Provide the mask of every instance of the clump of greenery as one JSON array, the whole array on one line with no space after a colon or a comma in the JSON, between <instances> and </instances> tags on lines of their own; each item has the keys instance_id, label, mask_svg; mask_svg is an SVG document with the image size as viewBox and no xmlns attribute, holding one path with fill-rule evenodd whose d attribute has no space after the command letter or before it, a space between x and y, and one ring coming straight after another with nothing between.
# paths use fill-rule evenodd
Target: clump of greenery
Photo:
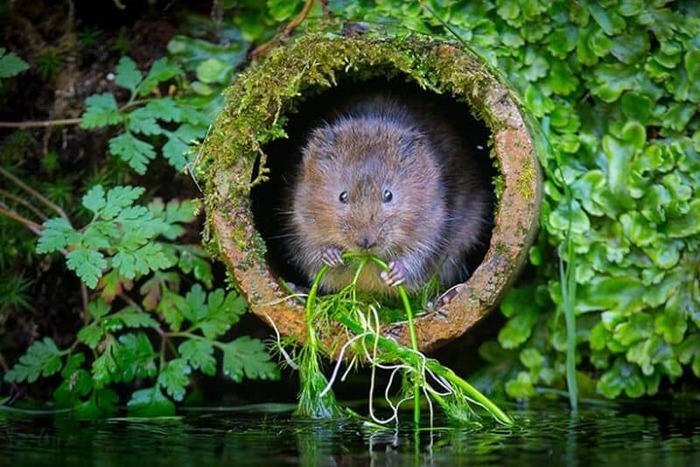
<instances>
[{"instance_id":1,"label":"clump of greenery","mask_svg":"<svg viewBox=\"0 0 700 467\"><path fill-rule=\"evenodd\" d=\"M510 396L520 398L535 396L538 387L564 387L566 349L574 346L578 378L583 394L597 393L610 398L621 396L636 397L656 394L663 383L677 382L682 376L700 378L700 342L698 253L700 244L700 213L698 199L700 156L699 80L700 76L700 12L696 1L646 2L631 0L614 0L603 2L454 2L444 7L431 4L430 10L395 1L371 2L373 8L352 10L353 17L368 20L396 18L402 26L460 38L502 72L520 93L525 110L535 116L549 145L541 160L546 177L540 241L530 254L538 279L511 292L500 307L508 320L498 336L498 345L484 345L483 356L501 370L510 363L505 389ZM575 334L561 315L565 302L576 317ZM560 278L558 256L571 273Z\"/></svg>"},{"instance_id":2,"label":"clump of greenery","mask_svg":"<svg viewBox=\"0 0 700 467\"><path fill-rule=\"evenodd\" d=\"M339 354L339 360L350 350L353 360L361 359L370 364L373 372L369 397L370 415L373 421L382 424L399 421L399 407L405 402L413 400L413 423L417 428L421 424L421 400L424 395L430 409L432 425L433 400L438 404L449 418L461 422L472 422L478 417L471 404L478 405L501 423L512 425L512 420L494 404L473 387L453 372L420 352L414 327L414 314L407 294L402 284L396 287L404 307L411 343L409 348L381 335L377 308L382 307L378 303L368 306L358 299L356 284L363 267L371 260L384 270L389 270L388 265L380 259L351 253L343 253L343 259L358 262L354 281L339 293L317 298L318 288L329 266L325 265L317 273L306 300L306 319L307 329L304 346L298 358L301 386L297 415L308 416L314 418L334 418L342 415L343 411L338 405L330 388L331 384L320 370L319 358L332 356L332 351L323 344L318 336L318 332L328 328L332 323L340 323L344 328L348 340ZM392 401L389 395L391 388L386 388L385 397L394 414L384 420L379 420L372 408L374 393L374 377L378 367L392 372L391 382L400 378L402 386L397 397L398 401Z\"/></svg>"},{"instance_id":3,"label":"clump of greenery","mask_svg":"<svg viewBox=\"0 0 700 467\"><path fill-rule=\"evenodd\" d=\"M231 339L229 331L246 311L246 302L235 292L216 288L209 257L199 245L184 243L182 238L197 220L198 203L191 200L162 201L140 186L90 184L78 209L64 210L55 202L58 182L46 189L33 188L39 183L12 174L21 170L9 167L0 172L10 189L0 191L0 213L5 216L2 225L22 226L39 237L35 254L65 257L66 267L80 278L74 291L82 303L79 326L74 335L39 336L4 376L4 380L18 389L20 383L35 383L44 377L56 383L53 392L55 407L75 409L82 417L115 412L124 401L133 415L160 415L174 413L176 403L183 401L197 374L223 377L238 383L247 379L278 379L280 371L260 340L245 336ZM190 159L189 145L205 135L211 113L221 108L215 92L230 80L231 74L213 77L213 64L197 60L188 41L180 39L172 57L156 60L145 75L129 57L122 57L114 73L115 91L89 96L81 119L60 123L79 123L84 130L116 129L109 141L109 150L135 172L144 175L159 152L175 170L182 171ZM17 281L4 281L0 294L2 309L33 309L25 291L32 282L19 276ZM7 54L0 50L0 78L11 77L27 68L27 64L11 53ZM188 87L187 71L211 86L205 94L200 87ZM115 179L102 174L90 179L113 184ZM186 62L181 59L188 54L191 59Z\"/></svg>"},{"instance_id":4,"label":"clump of greenery","mask_svg":"<svg viewBox=\"0 0 700 467\"><path fill-rule=\"evenodd\" d=\"M182 401L190 381L189 375L196 369L209 376L217 375L216 353L221 353L221 372L239 383L244 377L275 379L279 371L260 341L243 336L229 342L223 340L225 334L247 309L244 300L235 293L217 289L208 292L199 284L194 284L184 296L178 293L183 275L191 273L210 287L212 280L210 267L200 246L172 244L184 231L183 224L194 221L194 203L173 201L165 204L157 200L146 206L134 204L144 191L142 187L115 187L107 192L99 185L92 188L83 198L82 206L92 213L92 220L80 229L74 228L66 217L51 218L43 223L37 249L38 253L64 252L68 265L88 287L98 292L88 303L82 327L70 347L61 350L50 336L34 342L19 361L5 376L6 382L31 382L60 373L62 382L53 394L58 407L71 407L88 414L113 411L118 398L111 385L139 381L143 387L132 393L128 406L139 413L170 413L175 410L171 400ZM141 300L134 300L128 292L137 280L140 285L138 292Z\"/></svg>"}]
</instances>

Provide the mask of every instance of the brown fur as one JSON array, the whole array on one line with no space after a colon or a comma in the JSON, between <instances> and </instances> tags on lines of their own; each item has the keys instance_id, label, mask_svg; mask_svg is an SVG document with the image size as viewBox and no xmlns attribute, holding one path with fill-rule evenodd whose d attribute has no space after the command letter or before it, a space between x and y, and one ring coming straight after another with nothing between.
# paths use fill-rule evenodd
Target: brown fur
<instances>
[{"instance_id":1,"label":"brown fur","mask_svg":"<svg viewBox=\"0 0 700 467\"><path fill-rule=\"evenodd\" d=\"M488 224L487 220L490 207L489 183L480 176L468 151L461 147L456 133L437 111L427 110L427 104L403 103L382 94L357 98L331 119L311 132L302 150L302 161L291 191L291 211L288 222L290 259L310 281L324 263L324 253L368 252L394 264L392 270L402 278L407 289L414 291L438 271L442 285L448 286L465 279L468 274L464 265L465 256L477 246ZM361 290L383 294L394 294L394 289L372 264L367 266L358 281ZM329 270L322 284L325 291L338 291L350 283L355 272L354 267L336 263ZM342 191L348 191L348 202L343 204L339 198ZM386 189L393 195L388 203L382 199Z\"/></svg>"}]
</instances>

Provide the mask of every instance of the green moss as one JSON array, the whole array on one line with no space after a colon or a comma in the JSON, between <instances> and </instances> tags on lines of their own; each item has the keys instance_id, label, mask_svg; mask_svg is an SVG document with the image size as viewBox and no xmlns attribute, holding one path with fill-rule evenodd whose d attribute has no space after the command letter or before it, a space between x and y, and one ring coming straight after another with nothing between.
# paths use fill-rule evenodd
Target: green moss
<instances>
[{"instance_id":1,"label":"green moss","mask_svg":"<svg viewBox=\"0 0 700 467\"><path fill-rule=\"evenodd\" d=\"M538 175L536 166L531 158L527 158L523 160L515 187L519 196L525 199L530 200L536 196L536 184L534 183Z\"/></svg>"}]
</instances>

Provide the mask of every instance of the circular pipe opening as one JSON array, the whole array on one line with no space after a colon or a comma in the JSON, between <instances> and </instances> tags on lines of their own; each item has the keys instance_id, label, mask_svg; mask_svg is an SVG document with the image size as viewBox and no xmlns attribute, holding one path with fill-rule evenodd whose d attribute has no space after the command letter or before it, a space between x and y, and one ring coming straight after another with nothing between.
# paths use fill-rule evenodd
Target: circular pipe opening
<instances>
[{"instance_id":1,"label":"circular pipe opening","mask_svg":"<svg viewBox=\"0 0 700 467\"><path fill-rule=\"evenodd\" d=\"M334 86L307 97L301 97L294 112L289 115L284 129L288 137L277 139L263 146L262 150L266 157L268 173L266 182L255 185L251 191L252 209L255 227L265 241L267 248L266 260L272 274L296 285L309 286L308 278L303 275L290 259L294 254L288 243L290 199L301 161L302 149L311 131L324 123L340 104L374 92L399 100L412 100L418 103L426 103L440 110L441 117L448 119L459 137L459 144L464 156L472 158L476 163L481 188L489 193L483 231L479 239L479 244L465 257L464 266L469 275L479 266L489 247L496 203L495 189L498 172L489 153L490 128L473 116L469 106L456 100L454 96L443 95L423 89L415 83L408 81L409 76L399 76L392 79L380 78L358 81L351 76L345 76ZM253 171L253 179L258 175L260 156ZM451 282L446 288L456 285Z\"/></svg>"},{"instance_id":2,"label":"circular pipe opening","mask_svg":"<svg viewBox=\"0 0 700 467\"><path fill-rule=\"evenodd\" d=\"M218 253L253 312L274 325L283 334L303 340L305 331L303 307L279 286L278 278L294 279L294 271L287 266L274 239L275 229L265 219L274 219L268 210L285 185L285 173L293 172L295 150L304 132L334 99L355 91L357 87L380 85L422 94L445 103L487 141L491 159L483 158L488 175L496 180L494 217L487 248L470 260L478 265L468 280L455 286L455 294L447 305L417 318L416 329L421 350L429 350L459 337L496 306L524 263L536 230L541 187L540 175L530 133L507 88L472 54L455 45L417 36L399 39L364 36L344 37L326 33L307 33L273 52L264 60L242 74L228 92L228 104L213 126L203 145L197 167L200 180L204 181L208 228L205 234L210 248ZM392 323L382 330L404 343L409 342L406 323ZM261 183L260 175L270 176L268 184Z\"/></svg>"}]
</instances>

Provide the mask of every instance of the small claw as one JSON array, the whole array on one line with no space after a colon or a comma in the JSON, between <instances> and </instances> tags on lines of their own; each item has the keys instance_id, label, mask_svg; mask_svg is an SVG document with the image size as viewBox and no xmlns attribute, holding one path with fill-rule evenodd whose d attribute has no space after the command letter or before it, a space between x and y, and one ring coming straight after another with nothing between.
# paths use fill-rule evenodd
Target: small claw
<instances>
[{"instance_id":1,"label":"small claw","mask_svg":"<svg viewBox=\"0 0 700 467\"><path fill-rule=\"evenodd\" d=\"M390 270L381 272L380 276L387 286L393 287L397 286L405 282L406 277L405 276L406 272L402 262L397 260L398 261L391 261L388 266L389 266Z\"/></svg>"},{"instance_id":2,"label":"small claw","mask_svg":"<svg viewBox=\"0 0 700 467\"><path fill-rule=\"evenodd\" d=\"M341 256L342 252L339 248L331 246L323 249L321 256L322 261L326 264L331 267L336 267L341 266L345 263Z\"/></svg>"}]
</instances>

